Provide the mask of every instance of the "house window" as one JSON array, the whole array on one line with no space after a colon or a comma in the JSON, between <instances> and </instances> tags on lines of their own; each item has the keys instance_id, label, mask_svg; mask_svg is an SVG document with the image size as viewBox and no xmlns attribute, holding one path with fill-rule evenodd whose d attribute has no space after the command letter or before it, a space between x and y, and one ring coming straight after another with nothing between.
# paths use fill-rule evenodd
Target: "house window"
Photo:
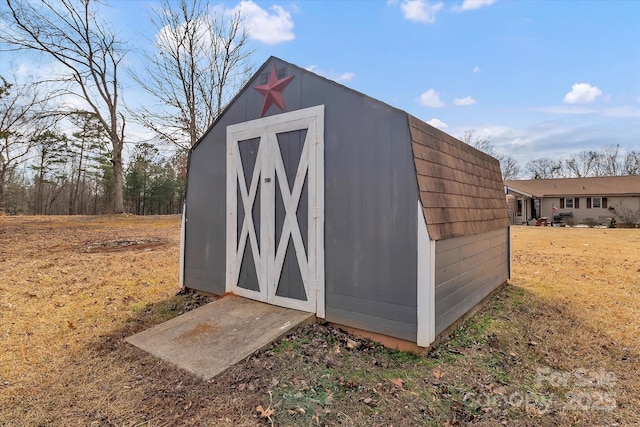
<instances>
[{"instance_id":1,"label":"house window","mask_svg":"<svg viewBox=\"0 0 640 427\"><path fill-rule=\"evenodd\" d=\"M587 198L587 208L598 208L607 209L607 205L608 205L606 197L595 197L591 198Z\"/></svg>"},{"instance_id":2,"label":"house window","mask_svg":"<svg viewBox=\"0 0 640 427\"><path fill-rule=\"evenodd\" d=\"M517 216L522 216L523 205L523 201L522 199L518 199L517 202Z\"/></svg>"},{"instance_id":3,"label":"house window","mask_svg":"<svg viewBox=\"0 0 640 427\"><path fill-rule=\"evenodd\" d=\"M565 198L564 201L564 207L567 209L573 209L574 207L574 199L572 198Z\"/></svg>"}]
</instances>

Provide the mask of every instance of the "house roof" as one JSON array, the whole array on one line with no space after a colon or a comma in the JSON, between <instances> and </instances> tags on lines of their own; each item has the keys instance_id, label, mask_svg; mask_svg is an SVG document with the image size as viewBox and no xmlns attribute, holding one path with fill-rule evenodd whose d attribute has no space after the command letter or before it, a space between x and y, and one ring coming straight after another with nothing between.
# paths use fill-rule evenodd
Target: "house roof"
<instances>
[{"instance_id":1,"label":"house roof","mask_svg":"<svg viewBox=\"0 0 640 427\"><path fill-rule=\"evenodd\" d=\"M409 123L420 196L429 234L432 240L441 240L465 235L481 233L507 227L509 222L503 183L498 160L427 124L414 117L409 115Z\"/></svg>"},{"instance_id":2,"label":"house roof","mask_svg":"<svg viewBox=\"0 0 640 427\"><path fill-rule=\"evenodd\" d=\"M535 197L585 196L629 196L640 195L640 175L631 175L629 176L594 177L527 180L505 181L505 184L508 188L521 193L527 193Z\"/></svg>"}]
</instances>

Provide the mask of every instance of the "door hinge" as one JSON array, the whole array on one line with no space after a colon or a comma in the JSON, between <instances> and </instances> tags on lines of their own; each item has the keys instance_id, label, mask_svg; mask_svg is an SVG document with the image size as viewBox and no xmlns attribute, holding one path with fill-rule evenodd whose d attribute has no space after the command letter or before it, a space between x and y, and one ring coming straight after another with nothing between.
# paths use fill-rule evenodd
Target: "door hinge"
<instances>
[{"instance_id":1,"label":"door hinge","mask_svg":"<svg viewBox=\"0 0 640 427\"><path fill-rule=\"evenodd\" d=\"M319 218L320 216L320 209L316 207L314 207L313 209L312 207L312 212L313 218Z\"/></svg>"}]
</instances>

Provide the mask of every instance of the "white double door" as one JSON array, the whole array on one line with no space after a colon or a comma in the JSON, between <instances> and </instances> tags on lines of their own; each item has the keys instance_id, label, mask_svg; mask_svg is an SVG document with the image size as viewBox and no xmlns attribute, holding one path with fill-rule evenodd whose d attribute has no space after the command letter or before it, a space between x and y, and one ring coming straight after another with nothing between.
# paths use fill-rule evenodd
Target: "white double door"
<instances>
[{"instance_id":1,"label":"white double door","mask_svg":"<svg viewBox=\"0 0 640 427\"><path fill-rule=\"evenodd\" d=\"M324 318L324 246L323 241L324 207L323 188L324 106L317 106L233 125L227 128L227 199L226 290L238 295L277 305L314 313Z\"/></svg>"}]
</instances>

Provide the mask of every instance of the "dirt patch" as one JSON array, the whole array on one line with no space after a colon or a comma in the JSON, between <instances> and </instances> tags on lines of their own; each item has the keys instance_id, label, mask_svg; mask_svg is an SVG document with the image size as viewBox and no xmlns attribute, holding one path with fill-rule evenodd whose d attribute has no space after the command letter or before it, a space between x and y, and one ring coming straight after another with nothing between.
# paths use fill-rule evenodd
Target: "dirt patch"
<instances>
[{"instance_id":1,"label":"dirt patch","mask_svg":"<svg viewBox=\"0 0 640 427\"><path fill-rule=\"evenodd\" d=\"M486 307L454 331L451 337L425 356L387 350L372 341L361 340L328 325L312 325L289 336L207 382L159 360L125 342L124 338L213 300L209 297L177 291L179 218L108 217L0 218L0 371L0 425L171 426L204 425L227 426L314 425L500 425L533 426L578 425L634 425L640 417L640 351L637 340L640 314L640 231L522 227L513 229L513 282L491 298ZM149 251L132 250L85 252L76 250L90 242L135 241L158 238L166 244ZM205 325L193 333L206 332Z\"/></svg>"},{"instance_id":2,"label":"dirt patch","mask_svg":"<svg viewBox=\"0 0 640 427\"><path fill-rule=\"evenodd\" d=\"M128 250L149 250L161 247L166 245L169 243L158 238L140 238L138 239L132 239L108 241L87 242L81 250L83 252L93 253L98 252L116 252Z\"/></svg>"}]
</instances>

